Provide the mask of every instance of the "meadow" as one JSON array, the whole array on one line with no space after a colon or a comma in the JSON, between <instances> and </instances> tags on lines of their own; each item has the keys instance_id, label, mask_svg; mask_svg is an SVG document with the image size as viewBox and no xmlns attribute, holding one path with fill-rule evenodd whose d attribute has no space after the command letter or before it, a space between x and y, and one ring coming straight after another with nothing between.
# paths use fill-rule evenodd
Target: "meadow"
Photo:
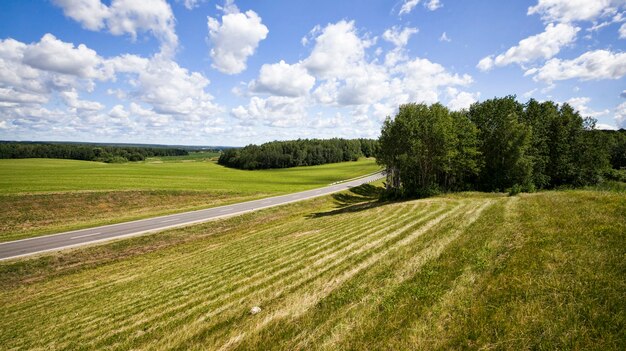
<instances>
[{"instance_id":1,"label":"meadow","mask_svg":"<svg viewBox=\"0 0 626 351\"><path fill-rule=\"evenodd\" d=\"M377 202L378 187L366 186L348 192L250 213L246 215L140 237L23 260L0 263L0 344L5 349L116 349L265 350L276 349L357 350L390 349L577 349L622 350L626 348L626 198L623 193L589 190L540 192L509 197L502 194L463 193L403 202ZM249 312L258 305L260 313Z\"/></svg>"},{"instance_id":2,"label":"meadow","mask_svg":"<svg viewBox=\"0 0 626 351\"><path fill-rule=\"evenodd\" d=\"M358 161L307 167L273 170L245 171L227 168L213 162L184 157L159 159L133 163L112 164L84 161L49 159L0 159L0 241L14 240L39 235L166 214L216 206L310 189L371 173L379 169L373 159L362 159Z\"/></svg>"}]
</instances>

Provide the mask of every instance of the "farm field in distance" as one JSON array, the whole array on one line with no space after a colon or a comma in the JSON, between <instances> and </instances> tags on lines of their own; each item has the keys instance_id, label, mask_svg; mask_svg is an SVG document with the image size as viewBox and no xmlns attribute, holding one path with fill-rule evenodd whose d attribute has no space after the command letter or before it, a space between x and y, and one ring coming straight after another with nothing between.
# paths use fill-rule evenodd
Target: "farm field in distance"
<instances>
[{"instance_id":1,"label":"farm field in distance","mask_svg":"<svg viewBox=\"0 0 626 351\"><path fill-rule=\"evenodd\" d=\"M379 168L374 159L362 159L358 161L307 167L271 170L245 171L222 167L211 161L196 161L187 157L167 157L161 159L135 163L112 164L84 161L49 159L12 159L0 160L0 242L86 227L222 205L310 189L375 172Z\"/></svg>"},{"instance_id":2,"label":"farm field in distance","mask_svg":"<svg viewBox=\"0 0 626 351\"><path fill-rule=\"evenodd\" d=\"M242 349L316 349L327 350L350 349L582 349L623 350L626 346L625 252L626 236L626 198L623 193L585 190L541 192L510 197L500 194L462 193L411 201L382 203L375 200L379 189L368 184L355 190L185 228L23 260L0 263L0 343L6 349ZM249 312L255 305L262 309L257 315Z\"/></svg>"}]
</instances>

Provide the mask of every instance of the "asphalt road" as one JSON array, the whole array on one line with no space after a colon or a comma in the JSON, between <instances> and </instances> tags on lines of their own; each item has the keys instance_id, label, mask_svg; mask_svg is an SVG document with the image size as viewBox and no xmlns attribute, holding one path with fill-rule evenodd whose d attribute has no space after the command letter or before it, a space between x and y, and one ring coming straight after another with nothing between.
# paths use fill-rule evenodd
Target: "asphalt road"
<instances>
[{"instance_id":1,"label":"asphalt road","mask_svg":"<svg viewBox=\"0 0 626 351\"><path fill-rule=\"evenodd\" d=\"M304 200L337 192L377 180L383 177L380 172L366 177L321 188L285 195L201 210L103 226L67 232L8 242L0 243L0 260L32 255L48 251L53 251L126 237L204 222L225 217L233 216L261 209Z\"/></svg>"}]
</instances>

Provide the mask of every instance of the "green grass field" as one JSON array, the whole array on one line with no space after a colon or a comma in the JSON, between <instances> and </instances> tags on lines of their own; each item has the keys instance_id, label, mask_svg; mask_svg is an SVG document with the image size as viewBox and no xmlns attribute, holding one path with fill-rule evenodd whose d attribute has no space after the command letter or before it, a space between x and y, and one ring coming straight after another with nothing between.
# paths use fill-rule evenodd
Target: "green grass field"
<instances>
[{"instance_id":1,"label":"green grass field","mask_svg":"<svg viewBox=\"0 0 626 351\"><path fill-rule=\"evenodd\" d=\"M276 170L246 171L225 168L213 162L154 161L119 164L108 164L83 161L44 159L21 159L17 160L0 160L0 241L15 240L45 234L166 214L222 205L270 196L311 189L374 172L379 168L373 159L364 159L360 161Z\"/></svg>"},{"instance_id":2,"label":"green grass field","mask_svg":"<svg viewBox=\"0 0 626 351\"><path fill-rule=\"evenodd\" d=\"M375 203L376 188L362 187L358 194L346 193L260 211L238 217L27 260L0 263L0 343L3 349L142 349L221 350L316 349L325 350L490 349L575 349L620 350L626 349L626 198L622 193L591 191L545 192L509 197L503 195L470 193L395 203ZM259 314L250 314L253 305L262 308Z\"/></svg>"}]
</instances>

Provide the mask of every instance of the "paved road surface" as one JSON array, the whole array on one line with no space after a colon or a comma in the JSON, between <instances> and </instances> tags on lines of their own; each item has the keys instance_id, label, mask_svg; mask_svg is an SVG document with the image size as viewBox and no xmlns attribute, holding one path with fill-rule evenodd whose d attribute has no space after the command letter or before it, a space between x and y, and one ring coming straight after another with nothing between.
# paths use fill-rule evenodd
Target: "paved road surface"
<instances>
[{"instance_id":1,"label":"paved road surface","mask_svg":"<svg viewBox=\"0 0 626 351\"><path fill-rule=\"evenodd\" d=\"M366 177L325 187L307 191L224 206L146 219L67 232L3 243L0 243L0 260L36 254L41 252L57 250L136 235L164 230L169 228L185 226L196 223L206 222L214 219L242 214L248 212L334 193L377 180L383 177L380 172Z\"/></svg>"}]
</instances>

